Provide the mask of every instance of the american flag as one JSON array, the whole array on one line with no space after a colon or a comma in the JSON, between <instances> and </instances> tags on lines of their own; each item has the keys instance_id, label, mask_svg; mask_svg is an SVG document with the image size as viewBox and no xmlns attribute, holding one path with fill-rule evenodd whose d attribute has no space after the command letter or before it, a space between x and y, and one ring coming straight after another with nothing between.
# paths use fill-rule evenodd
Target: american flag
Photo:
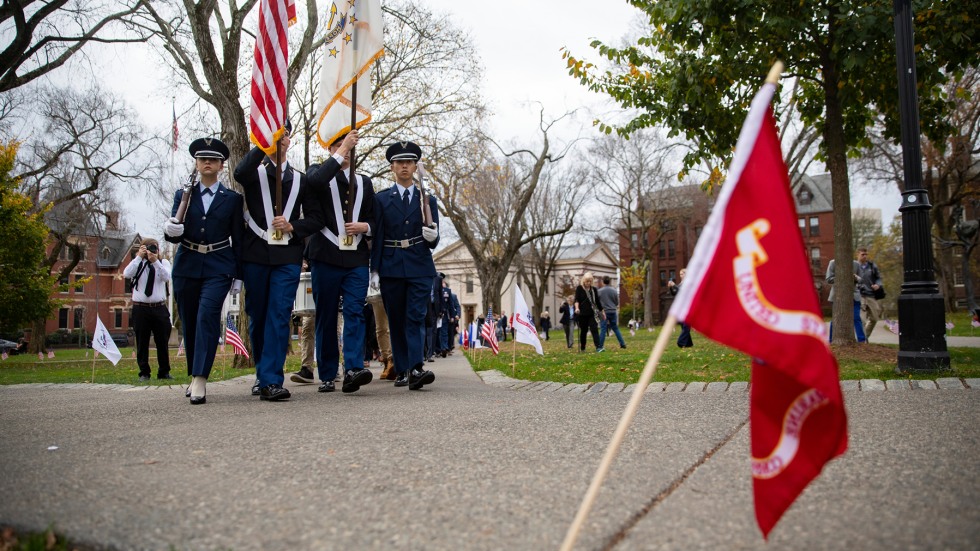
<instances>
[{"instance_id":1,"label":"american flag","mask_svg":"<svg viewBox=\"0 0 980 551\"><path fill-rule=\"evenodd\" d=\"M254 51L254 61L251 86L250 140L267 154L274 154L277 147L276 142L283 135L287 109L288 26L297 19L294 0L260 0L258 28Z\"/></svg>"},{"instance_id":2,"label":"american flag","mask_svg":"<svg viewBox=\"0 0 980 551\"><path fill-rule=\"evenodd\" d=\"M53 359L55 358L55 354L53 350L48 350L47 353L47 358L49 359Z\"/></svg>"},{"instance_id":3,"label":"american flag","mask_svg":"<svg viewBox=\"0 0 980 551\"><path fill-rule=\"evenodd\" d=\"M492 312L492 306L488 310L487 318L482 328L482 336L487 344L493 351L495 355L499 354L499 346L496 335L495 327L495 323Z\"/></svg>"},{"instance_id":4,"label":"american flag","mask_svg":"<svg viewBox=\"0 0 980 551\"><path fill-rule=\"evenodd\" d=\"M172 151L176 152L178 149L178 140L179 134L178 127L175 110L175 107L172 106L173 113L172 132Z\"/></svg>"},{"instance_id":5,"label":"american flag","mask_svg":"<svg viewBox=\"0 0 980 551\"><path fill-rule=\"evenodd\" d=\"M226 328L225 341L233 346L236 355L242 355L249 359L249 355L240 336L236 330L234 321L230 313L228 314L226 322Z\"/></svg>"}]
</instances>

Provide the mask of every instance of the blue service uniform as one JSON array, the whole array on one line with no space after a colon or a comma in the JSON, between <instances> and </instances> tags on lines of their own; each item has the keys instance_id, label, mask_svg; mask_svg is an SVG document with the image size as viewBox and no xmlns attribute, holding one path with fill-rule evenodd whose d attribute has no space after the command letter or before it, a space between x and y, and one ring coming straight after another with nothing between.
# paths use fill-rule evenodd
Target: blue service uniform
<instances>
[{"instance_id":1,"label":"blue service uniform","mask_svg":"<svg viewBox=\"0 0 980 551\"><path fill-rule=\"evenodd\" d=\"M188 375L208 377L211 371L221 331L221 312L224 301L234 279L242 279L243 197L219 183L212 185L213 199L206 212L201 194L205 188L199 182L191 188L192 195L185 213L183 234L177 237L165 236L166 241L178 244L172 271L173 289L179 315L188 365ZM175 193L171 215L175 216L183 195L183 188Z\"/></svg>"},{"instance_id":2,"label":"blue service uniform","mask_svg":"<svg viewBox=\"0 0 980 551\"><path fill-rule=\"evenodd\" d=\"M307 254L310 263L312 292L316 308L315 322L317 371L321 381L333 381L339 371L338 326L337 312L342 298L344 368L346 372L363 367L366 326L364 315L369 279L370 248L368 244L375 232L375 195L371 179L364 175L357 175L354 205L348 205L349 171L341 171L341 163L333 156L320 165L310 167L309 178L316 182L314 188L324 214L325 224L322 230L314 233L308 243ZM343 227L345 209L358 208L351 220L367 223L371 229L368 233L355 236L356 250L339 250L339 240L343 238L338 229Z\"/></svg>"},{"instance_id":3,"label":"blue service uniform","mask_svg":"<svg viewBox=\"0 0 980 551\"><path fill-rule=\"evenodd\" d=\"M323 216L320 205L304 175L285 163L282 174L282 208L293 229L287 245L270 245L265 237L272 220L267 220L265 205L273 205L276 167L261 150L255 147L238 163L233 176L242 186L247 209L243 256L243 272L246 291L245 309L249 317L249 331L257 379L261 389L271 385L283 386L284 378L283 369L289 344L291 314L300 277L305 238L319 230L323 225ZM259 169L265 173L268 188L263 189Z\"/></svg>"},{"instance_id":4,"label":"blue service uniform","mask_svg":"<svg viewBox=\"0 0 980 551\"><path fill-rule=\"evenodd\" d=\"M404 374L415 368L421 369L424 361L425 322L432 285L436 272L431 251L438 245L438 238L430 244L421 237L423 222L419 188L412 185L410 205L405 206L397 184L376 194L375 215L375 234L371 257L371 269L379 274L381 295L388 315L393 358L397 374ZM438 210L435 197L427 196L434 223L438 226Z\"/></svg>"}]
</instances>

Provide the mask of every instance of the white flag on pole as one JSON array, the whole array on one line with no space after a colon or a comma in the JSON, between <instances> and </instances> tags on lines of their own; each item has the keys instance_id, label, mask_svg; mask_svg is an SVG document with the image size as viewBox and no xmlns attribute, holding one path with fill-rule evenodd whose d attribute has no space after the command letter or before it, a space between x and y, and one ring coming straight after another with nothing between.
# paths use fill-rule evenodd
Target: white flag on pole
<instances>
[{"instance_id":1,"label":"white flag on pole","mask_svg":"<svg viewBox=\"0 0 980 551\"><path fill-rule=\"evenodd\" d=\"M121 358L121 354L106 328L101 321L100 317L97 316L97 325L94 332L92 342L92 348L96 351L101 353L115 365L116 365Z\"/></svg>"},{"instance_id":2,"label":"white flag on pole","mask_svg":"<svg viewBox=\"0 0 980 551\"><path fill-rule=\"evenodd\" d=\"M379 0L350 0L343 2L332 2L323 49L323 66L318 109L320 114L317 126L317 139L325 148L350 130L352 102L352 85L357 82L356 128L360 128L371 120L373 108L370 70L374 62L384 55L383 40L383 19Z\"/></svg>"},{"instance_id":3,"label":"white flag on pole","mask_svg":"<svg viewBox=\"0 0 980 551\"><path fill-rule=\"evenodd\" d=\"M515 302L513 318L513 327L515 331L515 337L517 342L533 345L539 354L543 355L543 349L533 321L533 318L519 287L515 285Z\"/></svg>"}]
</instances>

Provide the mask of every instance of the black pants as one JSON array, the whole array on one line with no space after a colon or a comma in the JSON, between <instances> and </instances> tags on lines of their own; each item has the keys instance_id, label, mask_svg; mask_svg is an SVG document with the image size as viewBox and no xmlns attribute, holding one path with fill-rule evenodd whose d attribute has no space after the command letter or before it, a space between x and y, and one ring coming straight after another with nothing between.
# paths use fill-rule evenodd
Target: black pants
<instances>
[{"instance_id":1,"label":"black pants","mask_svg":"<svg viewBox=\"0 0 980 551\"><path fill-rule=\"evenodd\" d=\"M170 314L166 306L145 306L136 304L132 307L131 320L135 335L137 352L137 362L139 369L139 375L149 377L151 373L149 362L149 346L151 332L157 349L158 377L164 377L170 373L169 351L168 347L171 330Z\"/></svg>"},{"instance_id":2,"label":"black pants","mask_svg":"<svg viewBox=\"0 0 980 551\"><path fill-rule=\"evenodd\" d=\"M693 342L690 331L690 326L684 323L681 323L681 331L679 336L677 340L677 346L683 348L689 347L693 347Z\"/></svg>"},{"instance_id":3,"label":"black pants","mask_svg":"<svg viewBox=\"0 0 980 551\"><path fill-rule=\"evenodd\" d=\"M600 344L598 326L594 316L590 314L585 316L584 314L578 319L580 330L580 350L584 352L586 345L586 331L591 332L594 345L597 350L600 348Z\"/></svg>"}]
</instances>

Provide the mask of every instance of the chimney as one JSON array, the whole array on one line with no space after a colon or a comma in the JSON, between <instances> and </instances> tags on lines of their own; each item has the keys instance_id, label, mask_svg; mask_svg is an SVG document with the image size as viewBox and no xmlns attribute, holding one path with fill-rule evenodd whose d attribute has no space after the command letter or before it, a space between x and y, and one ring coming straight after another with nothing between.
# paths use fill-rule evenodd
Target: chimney
<instances>
[{"instance_id":1,"label":"chimney","mask_svg":"<svg viewBox=\"0 0 980 551\"><path fill-rule=\"evenodd\" d=\"M117 211L109 211L105 213L106 219L106 230L119 231L119 221L120 213Z\"/></svg>"}]
</instances>

